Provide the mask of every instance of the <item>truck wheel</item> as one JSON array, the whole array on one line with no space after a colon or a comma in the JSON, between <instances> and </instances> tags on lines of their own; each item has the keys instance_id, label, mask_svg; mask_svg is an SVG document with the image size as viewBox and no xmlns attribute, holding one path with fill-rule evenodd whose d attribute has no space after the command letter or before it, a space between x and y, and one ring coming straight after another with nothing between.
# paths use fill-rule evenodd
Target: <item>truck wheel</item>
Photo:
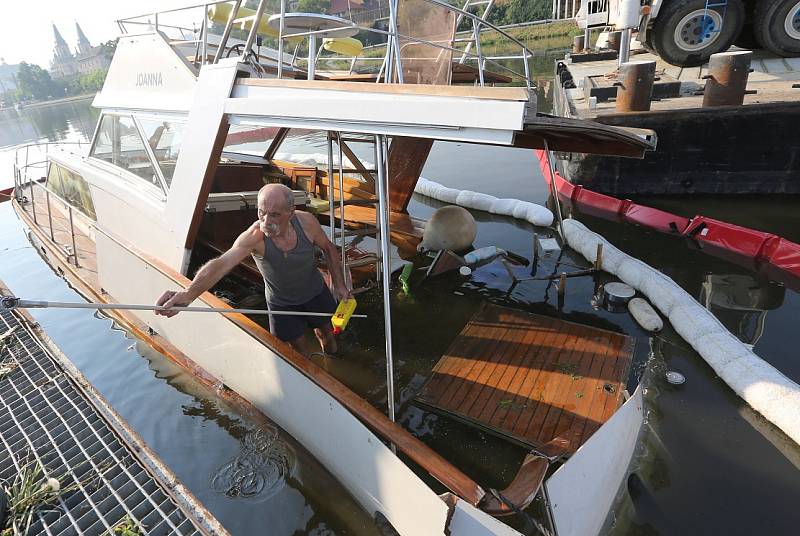
<instances>
[{"instance_id":1,"label":"truck wheel","mask_svg":"<svg viewBox=\"0 0 800 536\"><path fill-rule=\"evenodd\" d=\"M780 56L795 56L800 55L800 0L762 0L756 7L754 26L756 39L763 47Z\"/></svg>"},{"instance_id":2,"label":"truck wheel","mask_svg":"<svg viewBox=\"0 0 800 536\"><path fill-rule=\"evenodd\" d=\"M707 61L711 54L728 49L740 33L744 20L744 7L741 0L728 0L727 7L709 7L706 12L706 0L676 0L664 5L655 20L652 31L652 44L658 55L670 64L686 67L701 65Z\"/></svg>"}]
</instances>

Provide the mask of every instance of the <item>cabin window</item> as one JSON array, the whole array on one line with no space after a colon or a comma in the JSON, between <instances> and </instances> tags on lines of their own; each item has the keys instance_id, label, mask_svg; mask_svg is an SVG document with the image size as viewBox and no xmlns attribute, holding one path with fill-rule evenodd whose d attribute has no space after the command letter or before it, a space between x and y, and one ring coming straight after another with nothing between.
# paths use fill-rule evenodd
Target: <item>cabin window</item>
<instances>
[{"instance_id":1,"label":"cabin window","mask_svg":"<svg viewBox=\"0 0 800 536\"><path fill-rule=\"evenodd\" d=\"M156 174L138 130L132 118L127 116L103 115L90 155L96 158L103 160L138 176L162 190L161 182Z\"/></svg>"},{"instance_id":2,"label":"cabin window","mask_svg":"<svg viewBox=\"0 0 800 536\"><path fill-rule=\"evenodd\" d=\"M170 121L163 121L152 119L138 118L144 134L155 156L157 163L161 170L164 179L168 187L170 186L182 144L185 123Z\"/></svg>"},{"instance_id":3,"label":"cabin window","mask_svg":"<svg viewBox=\"0 0 800 536\"><path fill-rule=\"evenodd\" d=\"M93 220L96 220L96 215L88 184L82 176L54 162L49 166L46 185L49 189Z\"/></svg>"}]
</instances>

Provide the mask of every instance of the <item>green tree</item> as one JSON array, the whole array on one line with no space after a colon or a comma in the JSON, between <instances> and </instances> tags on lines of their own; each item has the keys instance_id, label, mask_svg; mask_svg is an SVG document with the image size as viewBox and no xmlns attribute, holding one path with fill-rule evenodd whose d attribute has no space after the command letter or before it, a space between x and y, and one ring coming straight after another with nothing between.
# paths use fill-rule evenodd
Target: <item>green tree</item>
<instances>
[{"instance_id":1,"label":"green tree","mask_svg":"<svg viewBox=\"0 0 800 536\"><path fill-rule=\"evenodd\" d=\"M547 19L552 16L552 0L511 0L507 5L504 22L507 24L513 24L533 21Z\"/></svg>"},{"instance_id":2,"label":"green tree","mask_svg":"<svg viewBox=\"0 0 800 536\"><path fill-rule=\"evenodd\" d=\"M51 78L48 72L37 65L21 62L17 76L19 92L21 96L38 100L44 100L52 96L58 96L60 97L64 95L64 89L54 82Z\"/></svg>"},{"instance_id":3,"label":"green tree","mask_svg":"<svg viewBox=\"0 0 800 536\"><path fill-rule=\"evenodd\" d=\"M112 59L116 49L118 41L118 37L117 39L110 40L104 43L101 43L102 52L107 58Z\"/></svg>"},{"instance_id":4,"label":"green tree","mask_svg":"<svg viewBox=\"0 0 800 536\"><path fill-rule=\"evenodd\" d=\"M297 12L310 13L326 13L330 6L330 0L299 0L297 7Z\"/></svg>"}]
</instances>

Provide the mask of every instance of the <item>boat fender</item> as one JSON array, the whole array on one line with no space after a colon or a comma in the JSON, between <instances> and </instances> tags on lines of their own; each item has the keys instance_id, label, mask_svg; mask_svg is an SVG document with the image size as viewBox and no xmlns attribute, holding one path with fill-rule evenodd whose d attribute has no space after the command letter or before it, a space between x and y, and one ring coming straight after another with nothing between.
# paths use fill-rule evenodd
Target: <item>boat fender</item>
<instances>
[{"instance_id":1,"label":"boat fender","mask_svg":"<svg viewBox=\"0 0 800 536\"><path fill-rule=\"evenodd\" d=\"M473 265L483 261L494 259L496 257L507 254L504 250L495 246L486 246L472 251L464 255L464 261L469 265Z\"/></svg>"},{"instance_id":2,"label":"boat fender","mask_svg":"<svg viewBox=\"0 0 800 536\"><path fill-rule=\"evenodd\" d=\"M663 326L663 322L661 318L647 301L641 298L633 298L628 303L628 309L631 315L640 326L647 331L654 332L662 331Z\"/></svg>"},{"instance_id":3,"label":"boat fender","mask_svg":"<svg viewBox=\"0 0 800 536\"><path fill-rule=\"evenodd\" d=\"M462 251L470 247L477 235L477 226L473 217L467 210L458 206L450 205L437 209L426 224L422 241L418 247L420 253L443 250Z\"/></svg>"}]
</instances>

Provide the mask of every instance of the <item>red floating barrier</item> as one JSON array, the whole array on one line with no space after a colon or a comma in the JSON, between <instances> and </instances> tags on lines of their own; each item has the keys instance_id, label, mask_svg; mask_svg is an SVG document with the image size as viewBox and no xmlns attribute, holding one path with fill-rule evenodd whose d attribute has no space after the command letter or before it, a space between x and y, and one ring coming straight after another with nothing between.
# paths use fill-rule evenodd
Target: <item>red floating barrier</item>
<instances>
[{"instance_id":1,"label":"red floating barrier","mask_svg":"<svg viewBox=\"0 0 800 536\"><path fill-rule=\"evenodd\" d=\"M757 267L759 262L768 263L767 273L775 274L774 268L791 278L800 278L800 245L773 234L755 230L699 215L689 219L664 211L640 205L629 200L622 200L603 194L593 192L566 180L556 172L554 178L559 197L571 203L587 214L613 220L622 220L666 233L678 234L694 240L701 248L714 255L738 262L750 268ZM536 150L541 172L549 185L552 179L545 151ZM792 279L792 286L796 288L800 281Z\"/></svg>"}]
</instances>

